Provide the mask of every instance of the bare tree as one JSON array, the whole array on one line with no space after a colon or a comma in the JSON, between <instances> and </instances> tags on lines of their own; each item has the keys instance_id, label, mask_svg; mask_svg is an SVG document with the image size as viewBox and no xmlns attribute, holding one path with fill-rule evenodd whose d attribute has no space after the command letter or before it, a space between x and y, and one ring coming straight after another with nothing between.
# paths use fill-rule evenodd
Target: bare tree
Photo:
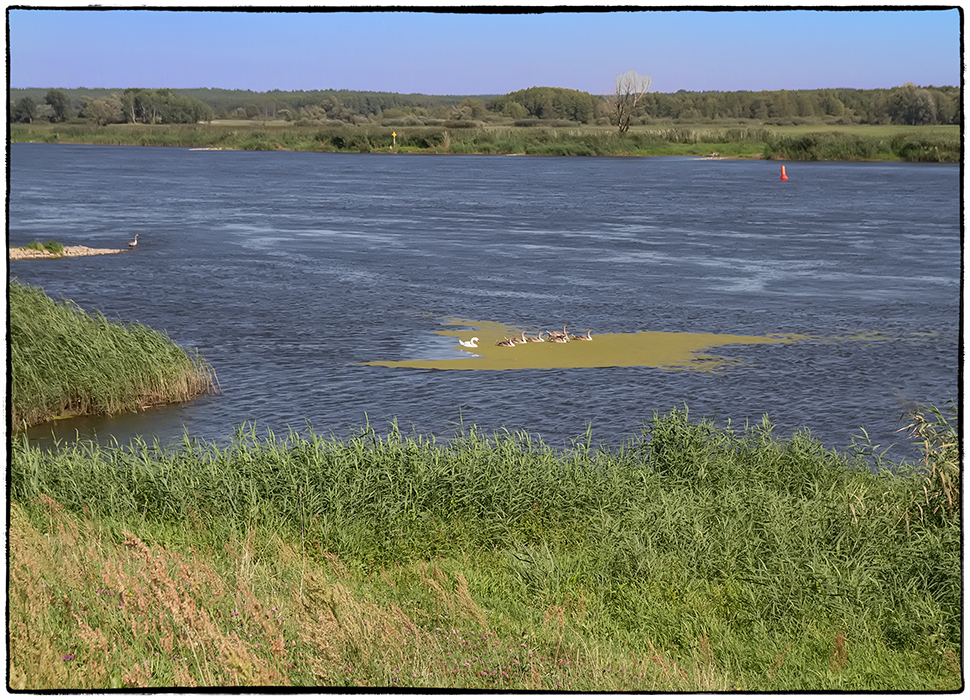
<instances>
[{"instance_id":1,"label":"bare tree","mask_svg":"<svg viewBox=\"0 0 970 700\"><path fill-rule=\"evenodd\" d=\"M638 104L649 89L652 83L652 77L637 74L635 70L631 70L616 77L615 86L615 92L609 99L612 110L612 115L618 126L620 133L625 133L629 129L631 118Z\"/></svg>"}]
</instances>

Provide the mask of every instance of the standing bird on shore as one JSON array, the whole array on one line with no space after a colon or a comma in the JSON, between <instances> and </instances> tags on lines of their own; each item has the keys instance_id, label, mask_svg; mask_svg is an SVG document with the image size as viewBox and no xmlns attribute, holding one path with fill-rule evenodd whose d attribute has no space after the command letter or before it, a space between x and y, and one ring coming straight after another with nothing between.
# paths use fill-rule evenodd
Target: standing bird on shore
<instances>
[{"instance_id":1,"label":"standing bird on shore","mask_svg":"<svg viewBox=\"0 0 970 700\"><path fill-rule=\"evenodd\" d=\"M477 343L479 339L478 337L474 337L469 341L459 340L461 346L473 348L477 348L478 347Z\"/></svg>"},{"instance_id":2,"label":"standing bird on shore","mask_svg":"<svg viewBox=\"0 0 970 700\"><path fill-rule=\"evenodd\" d=\"M136 246L138 242L138 238L139 234L136 233L133 241L129 242L128 245L129 248L132 248Z\"/></svg>"}]
</instances>

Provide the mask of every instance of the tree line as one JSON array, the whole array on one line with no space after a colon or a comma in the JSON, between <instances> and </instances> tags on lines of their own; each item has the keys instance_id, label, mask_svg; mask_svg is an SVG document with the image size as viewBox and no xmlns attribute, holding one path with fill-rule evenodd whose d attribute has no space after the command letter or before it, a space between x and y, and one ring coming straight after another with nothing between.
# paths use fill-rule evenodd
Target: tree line
<instances>
[{"instance_id":1,"label":"tree line","mask_svg":"<svg viewBox=\"0 0 970 700\"><path fill-rule=\"evenodd\" d=\"M146 89L130 88L120 92L107 92L103 95L81 94L69 94L75 91L60 89L48 89L40 102L29 91L14 102L12 93L9 113L11 122L30 123L36 120L45 120L54 123L65 122L75 119L92 122L102 126L111 123L143 123L147 124L168 123L194 123L211 121L215 115L213 109L203 102L170 89Z\"/></svg>"},{"instance_id":2,"label":"tree line","mask_svg":"<svg viewBox=\"0 0 970 700\"><path fill-rule=\"evenodd\" d=\"M619 82L617 95L600 95L559 87L531 87L503 95L431 95L339 90L253 92L245 90L201 89L77 89L9 88L9 119L14 122L82 120L100 125L116 123L198 123L217 119L282 120L304 125L378 124L388 126L478 126L489 123L528 125L589 124L625 127L658 123L736 123L753 122L778 125L805 123L928 125L961 123L962 105L959 87L916 86L911 83L888 89L827 89L762 91L644 92L618 110Z\"/></svg>"}]
</instances>

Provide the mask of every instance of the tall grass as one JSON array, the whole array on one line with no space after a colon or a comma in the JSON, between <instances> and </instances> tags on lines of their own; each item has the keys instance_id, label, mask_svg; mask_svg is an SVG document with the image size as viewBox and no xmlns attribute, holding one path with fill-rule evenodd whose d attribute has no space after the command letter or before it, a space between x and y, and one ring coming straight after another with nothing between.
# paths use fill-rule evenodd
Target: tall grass
<instances>
[{"instance_id":1,"label":"tall grass","mask_svg":"<svg viewBox=\"0 0 970 700\"><path fill-rule=\"evenodd\" d=\"M55 255L59 255L63 253L64 247L60 242L53 240L49 240L43 244L38 241L34 241L23 247L27 250L45 251Z\"/></svg>"},{"instance_id":2,"label":"tall grass","mask_svg":"<svg viewBox=\"0 0 970 700\"><path fill-rule=\"evenodd\" d=\"M124 563L124 547L146 563L98 580L94 562L78 565L86 574L49 575L88 602L98 586L129 591L117 612L73 613L106 638L138 647L142 628L150 649L161 649L186 664L178 677L166 660L159 677L131 676L133 684L228 682L446 687L696 690L940 689L960 686L961 577L959 509L942 507L921 519L937 461L878 472L860 455L827 451L806 432L778 440L768 421L738 429L689 420L686 410L655 417L641 436L619 450L597 450L581 439L568 451L555 451L527 433L486 434L465 427L449 440L364 429L344 443L296 433L259 438L250 427L225 446L190 439L172 450L139 442L107 448L81 443L51 453L14 441L9 495L23 516L24 537L51 548L75 528L87 530L62 551ZM61 594L37 599L37 577L19 564L13 619L51 614ZM88 653L92 644L66 622L52 622L47 656ZM190 621L215 616L222 609L219 631L191 658L181 640L194 638ZM31 681L29 626L25 621L12 640L18 672ZM930 440L932 456L953 438L953 431L924 415L938 430ZM263 622L270 606L285 611L286 624ZM247 642L244 631L265 646L284 639L274 655ZM937 502L960 497L950 477ZM118 664L144 657L124 654L119 643Z\"/></svg>"},{"instance_id":3,"label":"tall grass","mask_svg":"<svg viewBox=\"0 0 970 700\"><path fill-rule=\"evenodd\" d=\"M89 314L70 302L56 303L40 289L12 280L8 288L11 377L11 420L15 428L25 427L65 414L108 414L133 410L152 404L184 400L215 387L215 374L202 358L179 347L166 335L142 325L110 322L101 313Z\"/></svg>"},{"instance_id":4,"label":"tall grass","mask_svg":"<svg viewBox=\"0 0 970 700\"><path fill-rule=\"evenodd\" d=\"M237 124L154 125L116 124L103 127L81 124L10 124L10 139L14 142L82 143L116 145L207 147L247 150L281 150L367 153L395 151L425 153L564 155L612 156L621 155L706 155L714 151L729 157L780 158L792 160L890 160L956 162L960 160L960 131L900 129L888 134L884 127L856 127L850 131L837 127L817 127L812 133L764 126L726 126L654 125L637 127L622 135L614 128L586 126L498 126L456 122L422 126L397 126L256 122Z\"/></svg>"},{"instance_id":5,"label":"tall grass","mask_svg":"<svg viewBox=\"0 0 970 700\"><path fill-rule=\"evenodd\" d=\"M935 134L926 136L916 133L904 132L889 137L864 135L853 133L811 133L799 135L773 135L765 140L764 158L811 161L898 160L913 162L960 162L961 146L959 134Z\"/></svg>"}]
</instances>

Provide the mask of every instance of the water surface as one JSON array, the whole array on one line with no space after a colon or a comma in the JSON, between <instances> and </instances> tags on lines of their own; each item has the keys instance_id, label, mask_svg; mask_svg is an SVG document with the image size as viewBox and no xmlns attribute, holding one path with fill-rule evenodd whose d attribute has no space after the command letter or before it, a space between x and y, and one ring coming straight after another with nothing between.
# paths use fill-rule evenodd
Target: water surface
<instances>
[{"instance_id":1,"label":"water surface","mask_svg":"<svg viewBox=\"0 0 970 700\"><path fill-rule=\"evenodd\" d=\"M788 181L780 182L778 162L700 161L684 158L592 158L364 155L15 144L10 148L9 244L54 239L71 246L121 247L139 232L138 249L120 255L49 261L10 261L10 276L118 319L138 321L167 332L177 343L198 348L217 370L223 393L127 416L63 421L31 429L32 438L94 436L103 441L156 436L164 443L187 432L208 439L225 440L244 422L283 433L290 427L343 437L368 422L380 431L396 418L403 427L446 436L461 421L487 429L523 429L563 445L592 427L593 440L616 446L638 432L654 413L688 405L692 415L740 424L769 415L781 436L806 426L829 447L845 448L862 425L881 445L900 440L894 431L905 408L915 401L941 405L958 394L960 271L960 167L890 163L786 163ZM724 361L693 372L667 365L542 367L453 372L441 363L470 355L457 347L454 318L531 331L591 328L596 337L692 336L805 337L800 341L715 345L690 352Z\"/></svg>"}]
</instances>

